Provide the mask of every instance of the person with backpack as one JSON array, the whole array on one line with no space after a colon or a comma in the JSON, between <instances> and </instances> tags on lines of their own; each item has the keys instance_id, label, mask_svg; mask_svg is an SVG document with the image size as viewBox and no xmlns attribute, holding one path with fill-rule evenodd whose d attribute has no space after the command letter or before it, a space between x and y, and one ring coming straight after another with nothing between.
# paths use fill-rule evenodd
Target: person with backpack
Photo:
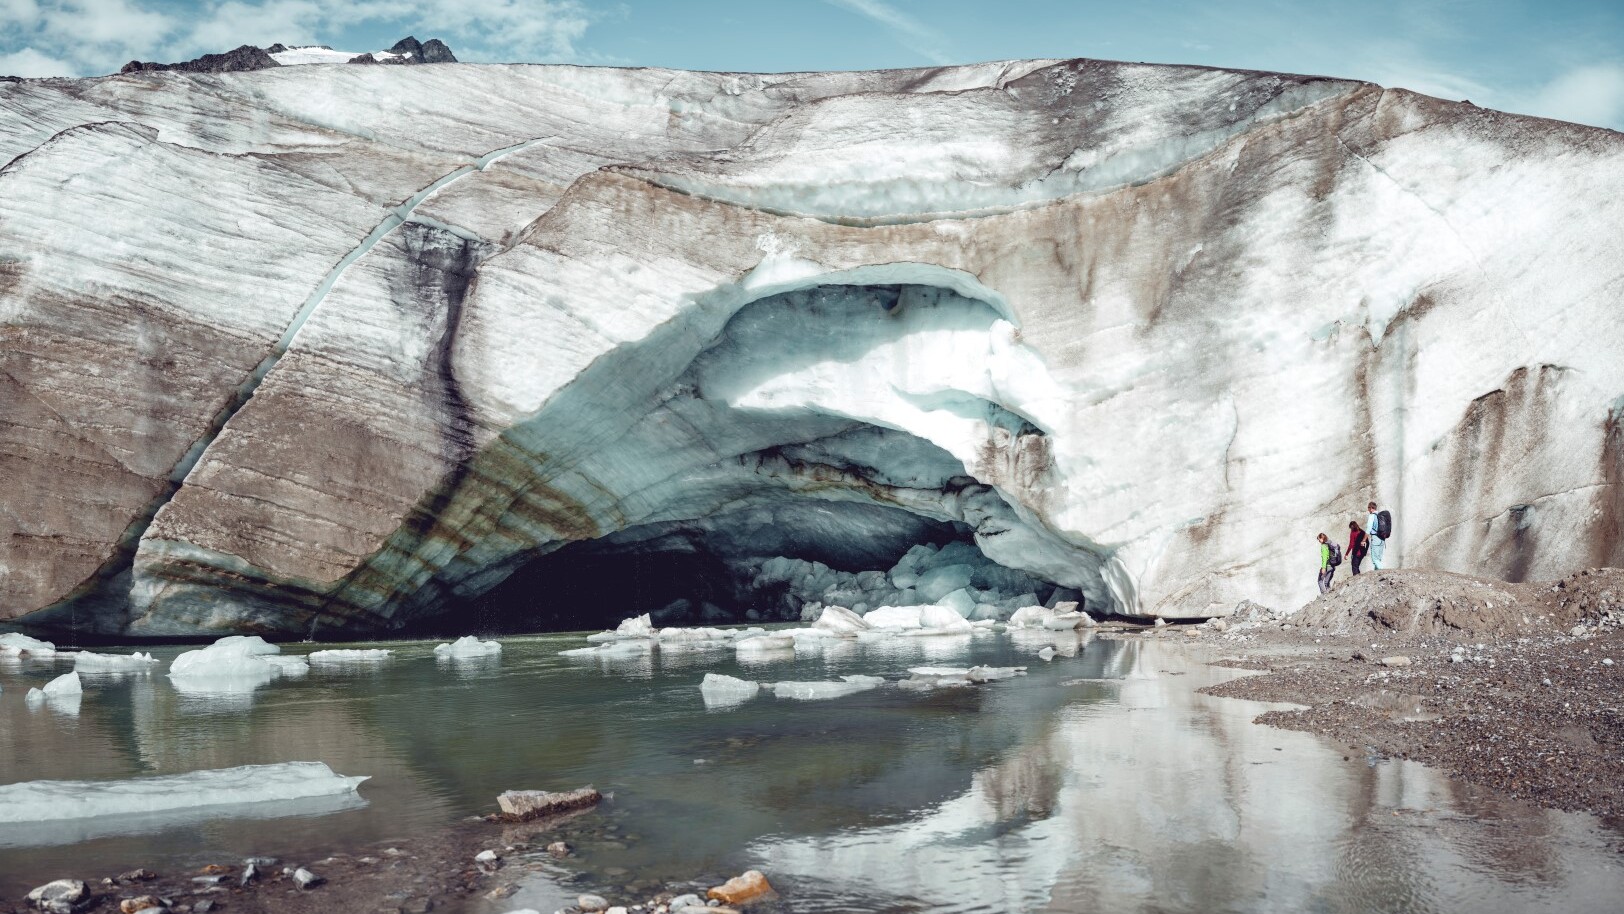
<instances>
[{"instance_id":1,"label":"person with backpack","mask_svg":"<svg viewBox=\"0 0 1624 914\"><path fill-rule=\"evenodd\" d=\"M1369 517L1366 528L1369 544L1368 553L1373 570L1381 570L1388 567L1384 559L1384 550L1385 544L1391 536L1392 528L1392 514L1386 510L1378 510L1378 505L1373 501L1368 504Z\"/></svg>"},{"instance_id":2,"label":"person with backpack","mask_svg":"<svg viewBox=\"0 0 1624 914\"><path fill-rule=\"evenodd\" d=\"M1368 550L1369 542L1366 534L1356 521L1350 521L1349 526L1350 531L1347 552L1352 575L1360 574L1360 565Z\"/></svg>"},{"instance_id":3,"label":"person with backpack","mask_svg":"<svg viewBox=\"0 0 1624 914\"><path fill-rule=\"evenodd\" d=\"M1331 589L1335 568L1341 563L1342 555L1340 548L1335 544L1330 542L1326 534L1320 533L1317 538L1320 544L1321 562L1318 580L1319 591L1322 595Z\"/></svg>"}]
</instances>

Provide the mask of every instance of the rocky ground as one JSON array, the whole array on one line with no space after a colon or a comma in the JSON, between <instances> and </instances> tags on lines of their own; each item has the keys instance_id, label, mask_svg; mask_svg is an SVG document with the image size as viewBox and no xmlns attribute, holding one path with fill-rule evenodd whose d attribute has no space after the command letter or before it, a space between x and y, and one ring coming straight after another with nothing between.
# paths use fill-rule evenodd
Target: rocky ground
<instances>
[{"instance_id":1,"label":"rocky ground","mask_svg":"<svg viewBox=\"0 0 1624 914\"><path fill-rule=\"evenodd\" d=\"M1239 649L1223 665L1269 670L1270 674L1231 681L1204 691L1221 696L1301 704L1305 709L1271 711L1257 718L1260 723L1323 735L1355 753L1414 759L1471 782L1550 808L1594 813L1615 828L1624 821L1624 569L1585 571L1558 582L1508 584L1422 571L1384 571L1351 579L1289 618L1250 606L1234 620L1201 626L1201 637Z\"/></svg>"},{"instance_id":2,"label":"rocky ground","mask_svg":"<svg viewBox=\"0 0 1624 914\"><path fill-rule=\"evenodd\" d=\"M70 874L68 883L82 881L82 896L76 891L58 907L21 900L0 900L0 914L38 914L40 910L77 914L116 912L123 914L326 914L330 912L374 912L396 914L518 909L521 905L504 903L525 875L547 870L561 882L579 881L586 873L557 867L558 860L575 855L574 842L602 841L614 826L587 811L522 823L504 823L475 818L417 840L309 861L258 859L214 863L193 871L160 873L145 869L93 878L88 874ZM709 914L737 914L736 910L707 895L711 889L722 889L721 897L747 899L750 914L779 914L781 901L761 874L747 873L729 880L717 877L667 885L607 871L599 875L623 877L624 883L601 895L582 893L567 911L616 914L681 914L691 908Z\"/></svg>"}]
</instances>

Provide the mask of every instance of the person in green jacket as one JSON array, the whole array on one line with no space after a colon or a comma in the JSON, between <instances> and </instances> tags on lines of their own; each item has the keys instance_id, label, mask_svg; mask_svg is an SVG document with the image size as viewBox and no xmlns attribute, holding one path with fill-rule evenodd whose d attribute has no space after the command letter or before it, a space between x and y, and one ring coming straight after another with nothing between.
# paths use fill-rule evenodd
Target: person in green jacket
<instances>
[{"instance_id":1,"label":"person in green jacket","mask_svg":"<svg viewBox=\"0 0 1624 914\"><path fill-rule=\"evenodd\" d=\"M1320 533L1317 538L1320 545L1320 555L1321 561L1318 579L1319 592L1323 594L1328 592L1331 588L1337 562L1333 560L1333 552L1337 548L1330 543L1326 534Z\"/></svg>"}]
</instances>

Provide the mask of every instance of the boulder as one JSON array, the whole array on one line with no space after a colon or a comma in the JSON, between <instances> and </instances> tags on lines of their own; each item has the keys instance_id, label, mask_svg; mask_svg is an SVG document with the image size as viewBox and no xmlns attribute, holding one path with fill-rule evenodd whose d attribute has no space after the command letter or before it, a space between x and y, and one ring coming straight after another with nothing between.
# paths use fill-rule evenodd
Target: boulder
<instances>
[{"instance_id":1,"label":"boulder","mask_svg":"<svg viewBox=\"0 0 1624 914\"><path fill-rule=\"evenodd\" d=\"M597 804L602 798L602 793L588 786L571 791L553 792L534 790L507 791L498 796L498 804L505 816L520 821L586 808Z\"/></svg>"},{"instance_id":2,"label":"boulder","mask_svg":"<svg viewBox=\"0 0 1624 914\"><path fill-rule=\"evenodd\" d=\"M38 887L28 893L27 900L35 907L49 914L70 914L90 899L90 891L83 881L71 879L59 879Z\"/></svg>"},{"instance_id":3,"label":"boulder","mask_svg":"<svg viewBox=\"0 0 1624 914\"><path fill-rule=\"evenodd\" d=\"M737 904L750 901L773 891L772 887L760 871L750 870L729 880L721 886L714 887L708 890L707 897L725 904Z\"/></svg>"}]
</instances>

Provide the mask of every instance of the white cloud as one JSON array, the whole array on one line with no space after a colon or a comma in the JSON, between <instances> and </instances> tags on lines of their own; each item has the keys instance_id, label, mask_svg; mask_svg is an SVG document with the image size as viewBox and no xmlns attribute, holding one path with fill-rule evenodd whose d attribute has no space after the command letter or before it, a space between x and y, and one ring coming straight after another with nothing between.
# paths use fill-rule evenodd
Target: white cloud
<instances>
[{"instance_id":1,"label":"white cloud","mask_svg":"<svg viewBox=\"0 0 1624 914\"><path fill-rule=\"evenodd\" d=\"M37 76L54 60L58 66L49 75L92 75L112 72L131 59L172 61L232 49L243 44L266 46L272 43L330 43L345 30L357 26L393 27L425 39L437 36L451 45L461 60L572 61L581 59L577 47L593 18L580 0L231 0L205 0L193 8L180 10L148 0L0 0L0 58L16 71L31 66ZM378 48L351 48L359 52Z\"/></svg>"},{"instance_id":2,"label":"white cloud","mask_svg":"<svg viewBox=\"0 0 1624 914\"><path fill-rule=\"evenodd\" d=\"M1563 73L1513 106L1517 111L1560 120L1624 130L1624 63L1605 63L1582 66Z\"/></svg>"},{"instance_id":3,"label":"white cloud","mask_svg":"<svg viewBox=\"0 0 1624 914\"><path fill-rule=\"evenodd\" d=\"M911 16L880 0L825 0L831 4L842 7L883 25L897 33L907 47L934 63L944 65L954 62L952 54L947 50L948 42L944 35Z\"/></svg>"},{"instance_id":4,"label":"white cloud","mask_svg":"<svg viewBox=\"0 0 1624 914\"><path fill-rule=\"evenodd\" d=\"M69 76L77 75L74 67L67 62L40 52L31 47L26 47L16 52L0 54L0 75L16 76L30 78Z\"/></svg>"}]
</instances>

